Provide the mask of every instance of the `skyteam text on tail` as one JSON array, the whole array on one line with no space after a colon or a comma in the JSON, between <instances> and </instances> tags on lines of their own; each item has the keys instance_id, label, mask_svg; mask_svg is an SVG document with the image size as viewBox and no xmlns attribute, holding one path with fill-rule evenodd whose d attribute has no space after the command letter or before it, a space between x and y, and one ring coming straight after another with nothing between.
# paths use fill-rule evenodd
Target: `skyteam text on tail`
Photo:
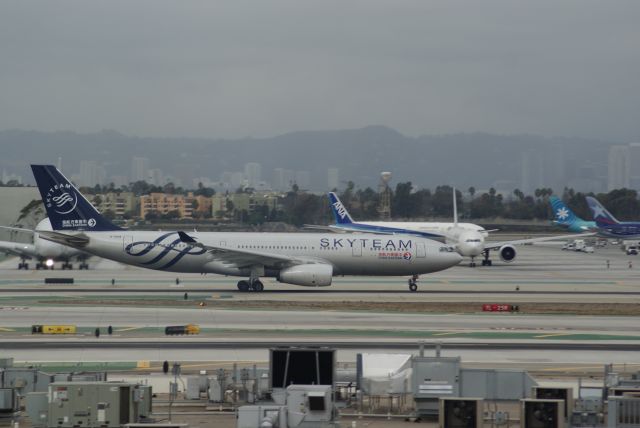
<instances>
[{"instance_id":1,"label":"skyteam text on tail","mask_svg":"<svg viewBox=\"0 0 640 428\"><path fill-rule=\"evenodd\" d=\"M48 216L54 231L68 231L81 230L98 231L121 230L100 214L95 208L54 165L31 165L32 170Z\"/></svg>"}]
</instances>

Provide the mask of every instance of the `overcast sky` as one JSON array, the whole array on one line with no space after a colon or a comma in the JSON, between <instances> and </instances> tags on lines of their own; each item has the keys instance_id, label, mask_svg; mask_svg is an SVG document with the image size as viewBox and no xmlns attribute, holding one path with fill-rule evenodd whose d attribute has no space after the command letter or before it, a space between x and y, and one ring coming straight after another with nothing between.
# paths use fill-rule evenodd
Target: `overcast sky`
<instances>
[{"instance_id":1,"label":"overcast sky","mask_svg":"<svg viewBox=\"0 0 640 428\"><path fill-rule=\"evenodd\" d=\"M576 136L640 142L640 1L476 1L434 0L210 1L3 1L0 6L0 129L67 130L87 132L111 129L138 136L253 137L271 136L292 131L353 128L374 124L387 125L409 135L483 131L497 133L530 133L553 136Z\"/></svg>"}]
</instances>

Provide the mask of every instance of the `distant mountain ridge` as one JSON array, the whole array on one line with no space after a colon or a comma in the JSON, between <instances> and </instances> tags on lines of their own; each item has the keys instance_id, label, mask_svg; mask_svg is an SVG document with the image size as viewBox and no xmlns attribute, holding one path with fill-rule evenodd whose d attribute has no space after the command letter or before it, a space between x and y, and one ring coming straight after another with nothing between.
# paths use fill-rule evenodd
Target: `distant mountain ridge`
<instances>
[{"instance_id":1,"label":"distant mountain ridge","mask_svg":"<svg viewBox=\"0 0 640 428\"><path fill-rule=\"evenodd\" d=\"M533 159L533 165L542 169L536 176L536 183L552 187L561 186L578 173L582 165L592 165L597 174L606 174L607 156L611 142L573 138L548 138L532 135L496 135L484 133L433 135L409 137L385 126L369 126L359 129L320 131L299 131L267 138L215 139L187 138L148 138L127 136L115 131L81 134L73 132L45 132L14 130L0 131L0 168L30 179L29 163L56 163L61 156L63 170L69 175L78 171L80 160L94 160L104 164L109 176L131 174L131 157L138 156L150 158L150 168L160 168L168 175L179 177L186 183L197 177L209 177L216 181L223 171L242 171L245 163L258 161L262 166L262 178L272 181L274 168L310 171L312 190L326 190L327 168L338 167L342 181L353 180L358 187L376 186L380 171L393 171L393 182L410 181L420 187L433 187L441 183L464 187L488 188L498 182L510 182L518 188L523 180L523 167Z\"/></svg>"}]
</instances>

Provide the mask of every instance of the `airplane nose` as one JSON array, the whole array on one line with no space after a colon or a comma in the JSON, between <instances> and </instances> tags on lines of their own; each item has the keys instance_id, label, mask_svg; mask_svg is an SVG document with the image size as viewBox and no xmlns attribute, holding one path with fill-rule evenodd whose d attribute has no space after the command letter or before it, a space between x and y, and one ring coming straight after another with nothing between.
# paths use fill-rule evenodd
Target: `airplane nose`
<instances>
[{"instance_id":1,"label":"airplane nose","mask_svg":"<svg viewBox=\"0 0 640 428\"><path fill-rule=\"evenodd\" d=\"M452 252L441 253L438 262L438 269L443 270L456 265L460 263L464 259L461 255L456 252L452 251Z\"/></svg>"}]
</instances>

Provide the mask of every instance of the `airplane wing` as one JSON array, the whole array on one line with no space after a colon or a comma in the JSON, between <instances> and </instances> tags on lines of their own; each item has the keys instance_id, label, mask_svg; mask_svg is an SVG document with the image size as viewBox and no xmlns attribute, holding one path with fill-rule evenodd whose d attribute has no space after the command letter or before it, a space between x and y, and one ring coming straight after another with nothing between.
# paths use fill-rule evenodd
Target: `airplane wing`
<instances>
[{"instance_id":1,"label":"airplane wing","mask_svg":"<svg viewBox=\"0 0 640 428\"><path fill-rule=\"evenodd\" d=\"M284 267L303 264L326 263L319 259L302 258L285 255L256 251L241 249L234 249L202 244L184 232L180 231L178 233L182 242L197 247L204 249L213 255L215 259L240 268L250 267L256 265L261 265L280 269Z\"/></svg>"},{"instance_id":2,"label":"airplane wing","mask_svg":"<svg viewBox=\"0 0 640 428\"><path fill-rule=\"evenodd\" d=\"M3 229L12 231L23 232L33 234L37 231L30 229L16 227L6 226L0 226L0 229Z\"/></svg>"},{"instance_id":3,"label":"airplane wing","mask_svg":"<svg viewBox=\"0 0 640 428\"><path fill-rule=\"evenodd\" d=\"M69 234L60 232L52 231L38 231L38 234L43 238L50 241L60 244L65 245L76 248L86 246L89 242L89 237L83 233L79 233Z\"/></svg>"},{"instance_id":4,"label":"airplane wing","mask_svg":"<svg viewBox=\"0 0 640 428\"><path fill-rule=\"evenodd\" d=\"M304 229L313 230L318 230L327 232L342 233L347 233L351 231L343 228L337 228L333 226L329 225L330 226L322 225L318 225L304 224L303 227Z\"/></svg>"},{"instance_id":5,"label":"airplane wing","mask_svg":"<svg viewBox=\"0 0 640 428\"><path fill-rule=\"evenodd\" d=\"M516 240L497 242L485 242L485 249L490 250L496 250L500 248L504 245L523 245L532 244L540 242L569 239L573 239L594 236L597 234L595 233L589 233L577 234L573 233L575 234L560 235L531 238Z\"/></svg>"},{"instance_id":6,"label":"airplane wing","mask_svg":"<svg viewBox=\"0 0 640 428\"><path fill-rule=\"evenodd\" d=\"M37 257L35 246L32 244L12 242L10 241L0 241L0 252L28 259L32 258Z\"/></svg>"}]
</instances>

